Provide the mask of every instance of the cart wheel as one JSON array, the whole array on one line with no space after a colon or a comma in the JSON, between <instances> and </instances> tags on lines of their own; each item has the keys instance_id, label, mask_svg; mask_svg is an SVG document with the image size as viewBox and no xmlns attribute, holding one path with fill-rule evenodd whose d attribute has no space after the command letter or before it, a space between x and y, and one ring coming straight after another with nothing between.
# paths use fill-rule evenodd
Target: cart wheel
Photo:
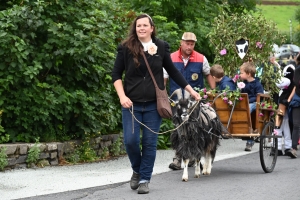
<instances>
[{"instance_id":1,"label":"cart wheel","mask_svg":"<svg viewBox=\"0 0 300 200\"><path fill-rule=\"evenodd\" d=\"M278 152L278 140L277 138L267 137L275 134L273 133L274 127L274 123L272 122L267 122L264 127L261 135L260 144L260 149L259 149L261 165L264 171L264 172L269 173L273 171L276 164Z\"/></svg>"}]
</instances>

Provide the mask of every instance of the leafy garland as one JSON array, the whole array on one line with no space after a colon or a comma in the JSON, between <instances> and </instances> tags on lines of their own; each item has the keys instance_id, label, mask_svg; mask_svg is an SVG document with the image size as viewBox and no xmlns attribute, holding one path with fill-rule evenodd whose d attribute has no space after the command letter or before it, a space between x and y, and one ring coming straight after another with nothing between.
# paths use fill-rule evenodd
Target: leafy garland
<instances>
[{"instance_id":1,"label":"leafy garland","mask_svg":"<svg viewBox=\"0 0 300 200\"><path fill-rule=\"evenodd\" d=\"M199 93L202 99L202 101L207 102L205 103L209 104L209 98L207 97L211 96L215 97L217 95L215 94L220 94L223 101L229 105L229 106L233 106L235 100L235 102L238 102L243 100L243 98L241 96L241 91L245 86L246 85L242 82L239 82L239 75L235 75L233 79L232 79L236 85L236 87L237 89L233 91L227 86L224 90L220 91L219 91L215 89L207 91L207 89L205 88L201 89L197 88L195 88Z\"/></svg>"},{"instance_id":2,"label":"leafy garland","mask_svg":"<svg viewBox=\"0 0 300 200\"><path fill-rule=\"evenodd\" d=\"M217 89L209 90L209 91L205 88L201 89L197 88L193 88L197 91L198 91L202 99L202 101L209 105L210 105L209 100L209 96L215 97L219 93L221 96L222 100L230 106L234 106L234 101L237 103L243 100L243 97L241 97L241 91L245 86L244 82L239 81L239 75L235 75L233 79L232 79L236 85L236 90L232 91L233 90L230 90L228 86L223 90L221 92L216 90ZM278 109L277 108L277 106L275 102L263 101L259 104L260 109L265 109L272 110L270 114L271 117L274 118L275 114L273 110ZM259 117L263 117L265 115L261 112L260 111L259 116Z\"/></svg>"},{"instance_id":3,"label":"leafy garland","mask_svg":"<svg viewBox=\"0 0 300 200\"><path fill-rule=\"evenodd\" d=\"M277 108L277 106L275 102L262 101L259 105L260 109L264 109L271 110L270 116L273 117L275 116L275 114L273 110L276 110ZM259 114L260 117L264 116L264 115L261 111Z\"/></svg>"},{"instance_id":4,"label":"leafy garland","mask_svg":"<svg viewBox=\"0 0 300 200\"><path fill-rule=\"evenodd\" d=\"M232 91L233 90L230 90L228 86L223 90L220 92L215 89L207 91L206 87L202 89L197 88L193 88L197 91L198 91L202 99L202 101L209 105L210 105L210 100L213 100L208 97L216 97L216 96L219 92L221 95L222 100L230 106L233 106L235 100L236 103L243 100L241 96L241 91L245 86L246 85L242 82L238 82L239 78L239 75L235 75L233 79L232 79L236 84L236 90ZM276 113L273 111L277 109L277 106L275 102L266 101L262 101L259 103L259 107L261 111L258 115L260 116L258 117L262 117L265 115L262 113L262 109L266 110L266 109L271 111L270 116L271 118L275 118ZM277 135L279 133L274 129L273 135Z\"/></svg>"}]
</instances>

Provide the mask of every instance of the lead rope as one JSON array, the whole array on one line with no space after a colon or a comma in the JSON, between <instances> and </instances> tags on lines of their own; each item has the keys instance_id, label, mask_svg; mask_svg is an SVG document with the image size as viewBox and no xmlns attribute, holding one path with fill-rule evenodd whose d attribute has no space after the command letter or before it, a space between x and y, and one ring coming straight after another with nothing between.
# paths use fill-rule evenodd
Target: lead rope
<instances>
[{"instance_id":1,"label":"lead rope","mask_svg":"<svg viewBox=\"0 0 300 200\"><path fill-rule=\"evenodd\" d=\"M132 109L131 111L129 107L129 111L131 112L133 118L139 123L152 132L156 134L163 134L174 131L176 130L184 124L189 118L189 117L185 120L177 127L173 129L163 132L159 133L161 132L156 132L152 130L144 124L137 119L136 118L133 112L133 106L132 104ZM194 107L190 113L192 113L199 103L199 101L197 101L195 105L194 106ZM134 123L132 119L132 125L133 129L132 127L133 132L131 133L134 133Z\"/></svg>"},{"instance_id":2,"label":"lead rope","mask_svg":"<svg viewBox=\"0 0 300 200\"><path fill-rule=\"evenodd\" d=\"M134 121L135 117L133 113L133 102L132 105L132 113L130 109L129 110L132 114L132 134L134 134Z\"/></svg>"}]
</instances>

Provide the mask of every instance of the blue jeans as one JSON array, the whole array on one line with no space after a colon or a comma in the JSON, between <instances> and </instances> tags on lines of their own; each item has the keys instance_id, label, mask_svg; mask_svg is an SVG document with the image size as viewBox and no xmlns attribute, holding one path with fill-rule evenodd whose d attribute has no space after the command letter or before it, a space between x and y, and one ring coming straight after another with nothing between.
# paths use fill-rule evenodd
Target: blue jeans
<instances>
[{"instance_id":1,"label":"blue jeans","mask_svg":"<svg viewBox=\"0 0 300 200\"><path fill-rule=\"evenodd\" d=\"M250 110L250 114L254 111L256 110L256 102L252 102L254 103L249 103ZM247 139L247 143L251 144L255 144L254 143L253 139L249 139L248 141Z\"/></svg>"},{"instance_id":2,"label":"blue jeans","mask_svg":"<svg viewBox=\"0 0 300 200\"><path fill-rule=\"evenodd\" d=\"M158 135L152 132L146 128L134 119L130 111L133 108L128 109L122 107L122 117L124 137L124 142L125 146L133 171L140 174L140 183L146 182L150 182L153 170L155 160L156 156L157 142ZM133 104L134 114L137 119L148 127L155 132L159 131L162 120L157 110L157 106L156 101L154 102L136 103L135 101ZM140 139L140 135L142 129L142 142ZM140 143L141 141L141 149L140 149Z\"/></svg>"},{"instance_id":3,"label":"blue jeans","mask_svg":"<svg viewBox=\"0 0 300 200\"><path fill-rule=\"evenodd\" d=\"M256 110L256 102L252 102L254 103L249 103L250 110L250 114L254 111Z\"/></svg>"}]
</instances>

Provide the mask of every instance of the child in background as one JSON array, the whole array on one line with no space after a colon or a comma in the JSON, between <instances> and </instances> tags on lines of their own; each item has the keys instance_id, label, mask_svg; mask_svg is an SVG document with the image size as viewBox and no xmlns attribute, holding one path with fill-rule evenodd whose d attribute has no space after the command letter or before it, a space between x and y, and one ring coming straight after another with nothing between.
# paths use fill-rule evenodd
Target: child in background
<instances>
[{"instance_id":1,"label":"child in background","mask_svg":"<svg viewBox=\"0 0 300 200\"><path fill-rule=\"evenodd\" d=\"M221 65L215 64L210 69L210 74L213 78L216 83L219 90L226 90L224 89L228 86L231 91L236 90L236 87L232 79L227 76L224 75L224 71Z\"/></svg>"},{"instance_id":2,"label":"child in background","mask_svg":"<svg viewBox=\"0 0 300 200\"><path fill-rule=\"evenodd\" d=\"M248 95L249 101L250 113L251 113L256 110L256 98L258 93L264 93L264 90L262 85L259 80L260 79L255 78L256 68L253 62L247 62L240 66L240 79L244 81L245 85L245 87L240 91L243 93L247 93ZM247 140L245 151L251 151L254 144L254 140L252 139L248 139L250 140Z\"/></svg>"},{"instance_id":3,"label":"child in background","mask_svg":"<svg viewBox=\"0 0 300 200\"><path fill-rule=\"evenodd\" d=\"M233 80L228 77L229 76L224 75L224 71L221 65L217 64L216 64L212 66L210 70L210 73L216 83L219 90L224 90L228 86L231 91L232 91L236 90L236 86Z\"/></svg>"}]
</instances>

